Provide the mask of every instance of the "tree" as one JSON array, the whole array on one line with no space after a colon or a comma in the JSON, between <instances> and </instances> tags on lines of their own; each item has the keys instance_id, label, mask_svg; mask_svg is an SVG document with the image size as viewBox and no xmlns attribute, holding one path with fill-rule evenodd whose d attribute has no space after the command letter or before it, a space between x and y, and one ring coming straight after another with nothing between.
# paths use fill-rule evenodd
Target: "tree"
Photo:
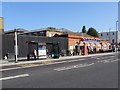
<instances>
[{"instance_id":1,"label":"tree","mask_svg":"<svg viewBox=\"0 0 120 90\"><path fill-rule=\"evenodd\" d=\"M56 30L56 28L52 27L47 27L47 29L54 30Z\"/></svg>"},{"instance_id":2,"label":"tree","mask_svg":"<svg viewBox=\"0 0 120 90\"><path fill-rule=\"evenodd\" d=\"M89 27L87 34L95 37L99 37L98 32L96 31L97 30L91 27L90 29Z\"/></svg>"},{"instance_id":3,"label":"tree","mask_svg":"<svg viewBox=\"0 0 120 90\"><path fill-rule=\"evenodd\" d=\"M86 27L84 25L82 28L82 33L86 33Z\"/></svg>"}]
</instances>

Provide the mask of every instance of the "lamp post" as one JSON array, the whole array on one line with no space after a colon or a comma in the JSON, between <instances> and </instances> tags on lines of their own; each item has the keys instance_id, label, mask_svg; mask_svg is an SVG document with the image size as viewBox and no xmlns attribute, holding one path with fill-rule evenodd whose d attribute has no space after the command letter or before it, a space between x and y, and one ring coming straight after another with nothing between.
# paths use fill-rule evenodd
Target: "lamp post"
<instances>
[{"instance_id":1,"label":"lamp post","mask_svg":"<svg viewBox=\"0 0 120 90\"><path fill-rule=\"evenodd\" d=\"M15 63L17 63L18 59L18 46L17 33L17 29L14 29L15 35Z\"/></svg>"},{"instance_id":2,"label":"lamp post","mask_svg":"<svg viewBox=\"0 0 120 90\"><path fill-rule=\"evenodd\" d=\"M117 48L117 44L118 42L117 40L118 36L117 38L118 32L117 34L118 24L117 26L118 22L118 19L116 22L116 46Z\"/></svg>"},{"instance_id":3,"label":"lamp post","mask_svg":"<svg viewBox=\"0 0 120 90\"><path fill-rule=\"evenodd\" d=\"M111 28L109 28L109 43L111 43L110 36L110 32Z\"/></svg>"}]
</instances>

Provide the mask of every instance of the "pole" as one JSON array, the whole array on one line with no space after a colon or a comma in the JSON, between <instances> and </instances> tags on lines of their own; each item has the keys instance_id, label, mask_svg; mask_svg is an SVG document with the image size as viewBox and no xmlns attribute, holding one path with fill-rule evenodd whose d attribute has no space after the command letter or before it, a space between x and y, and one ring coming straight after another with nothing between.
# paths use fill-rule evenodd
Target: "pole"
<instances>
[{"instance_id":1,"label":"pole","mask_svg":"<svg viewBox=\"0 0 120 90\"><path fill-rule=\"evenodd\" d=\"M83 37L83 31L82 33L82 39Z\"/></svg>"},{"instance_id":2,"label":"pole","mask_svg":"<svg viewBox=\"0 0 120 90\"><path fill-rule=\"evenodd\" d=\"M18 42L17 39L17 32L15 28L15 63L19 62L18 61L18 56L17 58L18 54L18 48L17 45L18 47L17 42Z\"/></svg>"},{"instance_id":3,"label":"pole","mask_svg":"<svg viewBox=\"0 0 120 90\"><path fill-rule=\"evenodd\" d=\"M110 36L110 32L111 28L109 28L109 43L111 44Z\"/></svg>"},{"instance_id":4,"label":"pole","mask_svg":"<svg viewBox=\"0 0 120 90\"><path fill-rule=\"evenodd\" d=\"M118 33L117 32L118 26L117 25L118 21L116 21L116 48L117 46L117 39L118 37L117 38Z\"/></svg>"}]
</instances>

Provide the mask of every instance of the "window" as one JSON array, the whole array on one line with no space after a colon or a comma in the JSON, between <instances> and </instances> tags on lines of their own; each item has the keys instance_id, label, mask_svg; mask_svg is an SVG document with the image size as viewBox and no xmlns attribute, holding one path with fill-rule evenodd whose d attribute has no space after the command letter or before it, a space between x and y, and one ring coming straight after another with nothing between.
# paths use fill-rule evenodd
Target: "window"
<instances>
[{"instance_id":1,"label":"window","mask_svg":"<svg viewBox=\"0 0 120 90\"><path fill-rule=\"evenodd\" d=\"M114 36L114 31L113 34Z\"/></svg>"},{"instance_id":2,"label":"window","mask_svg":"<svg viewBox=\"0 0 120 90\"><path fill-rule=\"evenodd\" d=\"M38 32L38 35L41 36L45 36L45 32Z\"/></svg>"},{"instance_id":3,"label":"window","mask_svg":"<svg viewBox=\"0 0 120 90\"><path fill-rule=\"evenodd\" d=\"M105 43L103 47L104 49L105 51L107 49L107 45Z\"/></svg>"},{"instance_id":4,"label":"window","mask_svg":"<svg viewBox=\"0 0 120 90\"><path fill-rule=\"evenodd\" d=\"M104 36L102 34L101 32L101 36Z\"/></svg>"},{"instance_id":5,"label":"window","mask_svg":"<svg viewBox=\"0 0 120 90\"><path fill-rule=\"evenodd\" d=\"M114 39L112 39L112 43L114 43Z\"/></svg>"},{"instance_id":6,"label":"window","mask_svg":"<svg viewBox=\"0 0 120 90\"><path fill-rule=\"evenodd\" d=\"M96 48L96 45L94 44L91 46L94 48Z\"/></svg>"},{"instance_id":7,"label":"window","mask_svg":"<svg viewBox=\"0 0 120 90\"><path fill-rule=\"evenodd\" d=\"M32 32L31 34L35 36L37 36L37 32Z\"/></svg>"},{"instance_id":8,"label":"window","mask_svg":"<svg viewBox=\"0 0 120 90\"><path fill-rule=\"evenodd\" d=\"M98 49L101 49L101 44L98 44Z\"/></svg>"},{"instance_id":9,"label":"window","mask_svg":"<svg viewBox=\"0 0 120 90\"><path fill-rule=\"evenodd\" d=\"M108 37L108 32L107 35Z\"/></svg>"}]
</instances>

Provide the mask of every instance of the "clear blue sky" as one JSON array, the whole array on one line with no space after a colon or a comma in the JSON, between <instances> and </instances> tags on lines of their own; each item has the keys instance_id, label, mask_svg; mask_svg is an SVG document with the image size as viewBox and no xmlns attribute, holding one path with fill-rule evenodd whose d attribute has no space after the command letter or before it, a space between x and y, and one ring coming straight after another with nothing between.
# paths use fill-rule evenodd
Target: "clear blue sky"
<instances>
[{"instance_id":1,"label":"clear blue sky","mask_svg":"<svg viewBox=\"0 0 120 90\"><path fill-rule=\"evenodd\" d=\"M102 31L108 31L110 27L113 30L115 30L115 23L118 18L118 3L116 2L74 2L76 3L70 2L55 2L33 2L3 2L2 5L2 14L5 20L5 24L4 26L6 31L9 30L16 28L23 28L28 30L32 30L36 29L45 28L50 26L58 28L66 28L76 32L79 31L81 31L82 26L85 25L87 29L91 27L94 27L97 31L101 32Z\"/></svg>"}]
</instances>

